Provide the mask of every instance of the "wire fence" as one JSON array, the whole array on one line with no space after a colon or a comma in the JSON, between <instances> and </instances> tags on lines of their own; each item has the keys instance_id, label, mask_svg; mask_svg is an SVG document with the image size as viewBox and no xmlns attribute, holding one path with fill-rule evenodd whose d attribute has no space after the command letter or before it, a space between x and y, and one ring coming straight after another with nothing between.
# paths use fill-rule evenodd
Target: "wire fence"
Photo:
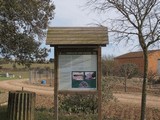
<instances>
[{"instance_id":1,"label":"wire fence","mask_svg":"<svg viewBox=\"0 0 160 120\"><path fill-rule=\"evenodd\" d=\"M53 69L44 69L40 68L42 69L34 69L30 71L29 75L30 77L29 78L29 82L32 84L40 85L53 86L53 83L54 73Z\"/></svg>"}]
</instances>

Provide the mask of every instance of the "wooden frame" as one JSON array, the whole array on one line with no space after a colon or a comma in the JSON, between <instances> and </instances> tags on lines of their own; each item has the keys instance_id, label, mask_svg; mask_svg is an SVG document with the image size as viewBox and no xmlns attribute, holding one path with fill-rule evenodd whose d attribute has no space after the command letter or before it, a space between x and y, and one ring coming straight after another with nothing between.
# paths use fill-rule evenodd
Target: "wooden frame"
<instances>
[{"instance_id":1,"label":"wooden frame","mask_svg":"<svg viewBox=\"0 0 160 120\"><path fill-rule=\"evenodd\" d=\"M54 52L54 57L55 55L54 59L55 57L54 66L54 70L55 68L54 72L55 71L54 75L55 73L54 78L54 109L55 119L58 120L58 49L56 45Z\"/></svg>"},{"instance_id":2,"label":"wooden frame","mask_svg":"<svg viewBox=\"0 0 160 120\"><path fill-rule=\"evenodd\" d=\"M77 47L76 51L82 50L86 51L86 52L90 51L88 52L97 52L97 90L93 90L79 91L68 91L66 90L62 91L64 90L59 91L58 88L59 84L58 71L58 56L60 53L60 52L64 51L69 50L73 51L73 48L63 48L63 46L59 46L61 47L59 49L57 45L55 48L54 54L55 56L55 72L54 81L55 79L54 86L54 98L55 116L56 120L58 120L58 94L72 94L70 95L77 94L98 94L98 120L102 120L102 114L101 109L102 95L101 90L102 92L101 83L101 47L99 46L93 46L93 48L87 47L85 48L87 49L84 49L85 47L84 45L83 49L81 48L83 46ZM74 49L75 51L75 48Z\"/></svg>"},{"instance_id":3,"label":"wooden frame","mask_svg":"<svg viewBox=\"0 0 160 120\"><path fill-rule=\"evenodd\" d=\"M98 61L97 59L98 63L98 120L102 120L102 114L101 109L102 111L102 104L101 106L102 100L102 95L101 91L102 93L101 80L101 49L102 48L98 47Z\"/></svg>"},{"instance_id":4,"label":"wooden frame","mask_svg":"<svg viewBox=\"0 0 160 120\"><path fill-rule=\"evenodd\" d=\"M106 46L107 43L108 45L108 28L106 27L50 27L48 30L47 35L47 39L46 44L52 46L50 47L55 47L54 55L55 61L55 72L54 81L55 79L54 86L54 100L55 114L56 120L58 120L58 94L98 94L98 120L102 120L101 105L102 99L102 95L101 90L102 92L101 83L101 48L102 46ZM77 51L77 55L79 55L78 51L84 52L97 52L96 53L97 56L94 56L94 53L93 54L93 62L91 59L90 62L91 63L97 62L96 75L97 84L95 86L95 82L89 82L84 80L78 87L77 83L79 83L74 81L76 84L75 84L70 87L71 86L66 86L67 81L65 77L62 76L64 75L68 76L67 77L67 79L71 79L71 78L68 74L68 73L65 74L66 70L59 71L58 68L62 66L62 69L65 62L61 61L62 63L63 64L58 64L58 58L61 53L61 52L72 51ZM87 62L81 65L87 66L91 71L95 69L95 66L90 65L90 67ZM78 67L81 71L86 70L85 67L73 66L74 67ZM85 57L84 59L80 57L80 62L84 62L82 60L86 61ZM66 57L64 56L60 56L63 58L59 58L65 61L63 57ZM75 77L75 81L80 79ZM85 91L81 89L83 87L85 87ZM64 85L67 89L63 89ZM59 84L59 79L63 80L62 81L61 80ZM68 61L69 61L73 59L68 59ZM72 89L74 85L75 89ZM77 69L73 69L73 71L76 70ZM61 76L57 76L60 74ZM95 58L98 60L96 61ZM77 89L77 88L81 88L80 89ZM58 90L61 89L61 91ZM85 82L84 86L83 85ZM61 86L58 85L60 84Z\"/></svg>"}]
</instances>

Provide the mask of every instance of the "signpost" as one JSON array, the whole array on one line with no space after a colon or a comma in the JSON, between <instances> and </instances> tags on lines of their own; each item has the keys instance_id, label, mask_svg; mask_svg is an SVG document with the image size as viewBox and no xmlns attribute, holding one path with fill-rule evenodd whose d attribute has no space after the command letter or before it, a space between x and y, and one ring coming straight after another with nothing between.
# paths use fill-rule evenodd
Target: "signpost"
<instances>
[{"instance_id":1,"label":"signpost","mask_svg":"<svg viewBox=\"0 0 160 120\"><path fill-rule=\"evenodd\" d=\"M72 90L70 91L77 90L96 90L97 74L97 57L96 53L92 54L91 52L85 53L87 52L73 52L75 51L71 52L61 53L58 57L58 62L59 70L58 68L59 84L59 90Z\"/></svg>"},{"instance_id":2,"label":"signpost","mask_svg":"<svg viewBox=\"0 0 160 120\"><path fill-rule=\"evenodd\" d=\"M101 93L101 46L105 46L107 43L107 28L103 27L71 27L67 28L63 27L61 28L57 27L59 28L50 28L48 31L47 40L47 44L51 44L50 45L55 47L54 52L55 64L54 93L54 98L55 116L57 120L58 120L58 94L65 94L63 93L72 94L98 94L98 120L102 120L101 109L101 102L102 98Z\"/></svg>"}]
</instances>

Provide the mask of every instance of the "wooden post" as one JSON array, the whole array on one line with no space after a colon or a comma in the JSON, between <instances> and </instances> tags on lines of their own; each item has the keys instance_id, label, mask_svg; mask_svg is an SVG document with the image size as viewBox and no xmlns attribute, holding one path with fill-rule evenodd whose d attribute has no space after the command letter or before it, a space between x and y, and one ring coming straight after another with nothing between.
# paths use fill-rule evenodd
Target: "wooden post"
<instances>
[{"instance_id":1,"label":"wooden post","mask_svg":"<svg viewBox=\"0 0 160 120\"><path fill-rule=\"evenodd\" d=\"M29 81L31 85L32 82L32 70L30 70L29 73Z\"/></svg>"},{"instance_id":2,"label":"wooden post","mask_svg":"<svg viewBox=\"0 0 160 120\"><path fill-rule=\"evenodd\" d=\"M34 113L35 103L36 93L27 91L11 91L9 92L8 105L8 120L34 120Z\"/></svg>"},{"instance_id":3,"label":"wooden post","mask_svg":"<svg viewBox=\"0 0 160 120\"><path fill-rule=\"evenodd\" d=\"M97 81L98 85L98 120L102 120L102 114L101 110L103 109L101 109L102 105L101 107L102 101L102 94L101 81L101 47L98 47L98 61L97 59L98 66L97 64L98 68L97 70L98 72L98 83Z\"/></svg>"},{"instance_id":4,"label":"wooden post","mask_svg":"<svg viewBox=\"0 0 160 120\"><path fill-rule=\"evenodd\" d=\"M55 119L58 120L58 50L57 49L59 48L55 47L54 53L55 57L53 58L55 58L54 65L54 71L55 69L54 74L54 109Z\"/></svg>"}]
</instances>

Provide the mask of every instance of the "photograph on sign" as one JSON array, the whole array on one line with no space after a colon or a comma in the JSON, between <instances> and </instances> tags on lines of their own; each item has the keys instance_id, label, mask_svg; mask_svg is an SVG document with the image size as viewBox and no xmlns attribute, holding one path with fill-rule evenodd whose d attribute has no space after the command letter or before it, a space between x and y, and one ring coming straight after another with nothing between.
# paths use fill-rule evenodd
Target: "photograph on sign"
<instances>
[{"instance_id":1,"label":"photograph on sign","mask_svg":"<svg viewBox=\"0 0 160 120\"><path fill-rule=\"evenodd\" d=\"M72 88L96 88L96 71L87 71L81 72L73 71L72 74Z\"/></svg>"},{"instance_id":2,"label":"photograph on sign","mask_svg":"<svg viewBox=\"0 0 160 120\"><path fill-rule=\"evenodd\" d=\"M80 80L84 80L84 72L72 72L72 80L79 81Z\"/></svg>"}]
</instances>

